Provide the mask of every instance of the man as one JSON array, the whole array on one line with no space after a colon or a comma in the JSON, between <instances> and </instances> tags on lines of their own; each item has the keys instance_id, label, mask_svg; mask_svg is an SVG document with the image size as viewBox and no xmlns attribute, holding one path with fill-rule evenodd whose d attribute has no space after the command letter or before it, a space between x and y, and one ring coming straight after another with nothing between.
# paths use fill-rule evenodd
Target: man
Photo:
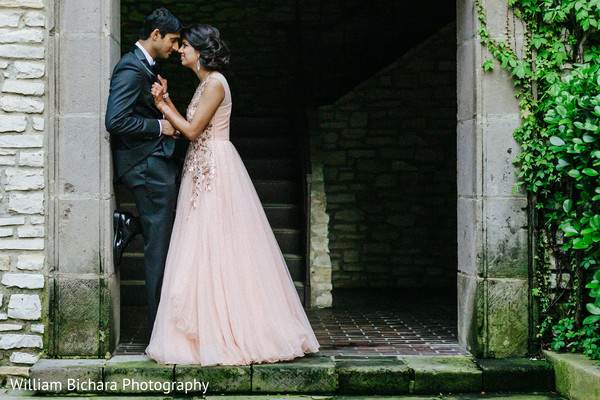
<instances>
[{"instance_id":1,"label":"man","mask_svg":"<svg viewBox=\"0 0 600 400\"><path fill-rule=\"evenodd\" d=\"M106 128L111 136L111 143L116 176L133 192L144 241L144 257L146 285L150 326L153 326L159 301L166 257L173 223L177 192L176 180L178 169L173 159L175 130L156 108L151 93L152 83L158 79L154 67L156 58L168 58L172 51L178 51L179 33L184 25L167 9L161 8L152 12L146 19L140 32L139 39L132 51L124 55L115 67L112 75L105 122ZM123 247L132 234L131 230L134 225L130 215L115 212L115 252L118 260Z\"/></svg>"}]
</instances>

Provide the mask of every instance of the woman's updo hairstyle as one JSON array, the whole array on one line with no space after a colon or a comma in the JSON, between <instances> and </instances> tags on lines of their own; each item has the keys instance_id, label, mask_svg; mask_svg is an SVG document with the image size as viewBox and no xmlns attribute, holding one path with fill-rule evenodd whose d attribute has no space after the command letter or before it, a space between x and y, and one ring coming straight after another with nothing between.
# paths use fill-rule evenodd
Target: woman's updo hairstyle
<instances>
[{"instance_id":1,"label":"woman's updo hairstyle","mask_svg":"<svg viewBox=\"0 0 600 400\"><path fill-rule=\"evenodd\" d=\"M228 48L225 43L221 40L219 29L205 24L196 23L183 29L181 33L181 38L187 40L193 48L200 52L200 63L210 70L222 71L226 69L229 64L229 59L230 53Z\"/></svg>"}]
</instances>

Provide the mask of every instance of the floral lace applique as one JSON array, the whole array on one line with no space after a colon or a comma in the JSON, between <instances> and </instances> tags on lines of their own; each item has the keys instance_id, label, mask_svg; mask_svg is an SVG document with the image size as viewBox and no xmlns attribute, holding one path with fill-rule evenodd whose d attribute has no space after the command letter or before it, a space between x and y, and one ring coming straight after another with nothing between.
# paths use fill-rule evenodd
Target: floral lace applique
<instances>
[{"instance_id":1,"label":"floral lace applique","mask_svg":"<svg viewBox=\"0 0 600 400\"><path fill-rule=\"evenodd\" d=\"M211 183L214 177L216 170L216 166L213 153L213 143L212 120L206 127L199 137L192 141L189 146L185 161L184 170L184 175L188 174L192 174L193 187L192 190L192 205L195 209L197 199L201 192L211 190ZM198 87L188 107L186 115L188 121L191 121L193 117L207 82L210 78L209 74Z\"/></svg>"}]
</instances>

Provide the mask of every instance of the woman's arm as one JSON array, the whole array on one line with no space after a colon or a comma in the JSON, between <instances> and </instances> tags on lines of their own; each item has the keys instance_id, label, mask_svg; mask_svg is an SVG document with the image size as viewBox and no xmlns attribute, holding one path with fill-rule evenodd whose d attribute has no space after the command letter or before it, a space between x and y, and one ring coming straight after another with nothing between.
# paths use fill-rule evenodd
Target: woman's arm
<instances>
[{"instance_id":1,"label":"woman's arm","mask_svg":"<svg viewBox=\"0 0 600 400\"><path fill-rule=\"evenodd\" d=\"M155 83L158 90L153 90L154 99L157 107L178 131L190 140L196 139L203 132L221 103L225 96L225 91L221 83L216 79L212 79L206 84L192 121L188 122L174 107L169 106L166 100L171 100L162 98L162 87Z\"/></svg>"}]
</instances>

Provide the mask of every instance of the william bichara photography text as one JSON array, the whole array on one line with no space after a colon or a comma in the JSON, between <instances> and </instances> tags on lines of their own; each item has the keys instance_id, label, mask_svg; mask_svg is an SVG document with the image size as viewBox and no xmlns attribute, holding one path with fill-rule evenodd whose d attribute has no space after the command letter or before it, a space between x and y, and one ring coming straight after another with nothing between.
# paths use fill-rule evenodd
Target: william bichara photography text
<instances>
[{"instance_id":1,"label":"william bichara photography text","mask_svg":"<svg viewBox=\"0 0 600 400\"><path fill-rule=\"evenodd\" d=\"M209 386L209 382L195 380L184 382L155 381L149 380L138 381L134 379L125 378L118 382L86 380L80 379L67 379L66 382L62 381L43 381L39 379L14 379L10 378L8 384L9 388L13 390L25 390L48 393L83 392L97 393L102 392L114 392L137 393L149 392L154 393L160 392L166 394L175 393L199 393L206 394Z\"/></svg>"}]
</instances>

